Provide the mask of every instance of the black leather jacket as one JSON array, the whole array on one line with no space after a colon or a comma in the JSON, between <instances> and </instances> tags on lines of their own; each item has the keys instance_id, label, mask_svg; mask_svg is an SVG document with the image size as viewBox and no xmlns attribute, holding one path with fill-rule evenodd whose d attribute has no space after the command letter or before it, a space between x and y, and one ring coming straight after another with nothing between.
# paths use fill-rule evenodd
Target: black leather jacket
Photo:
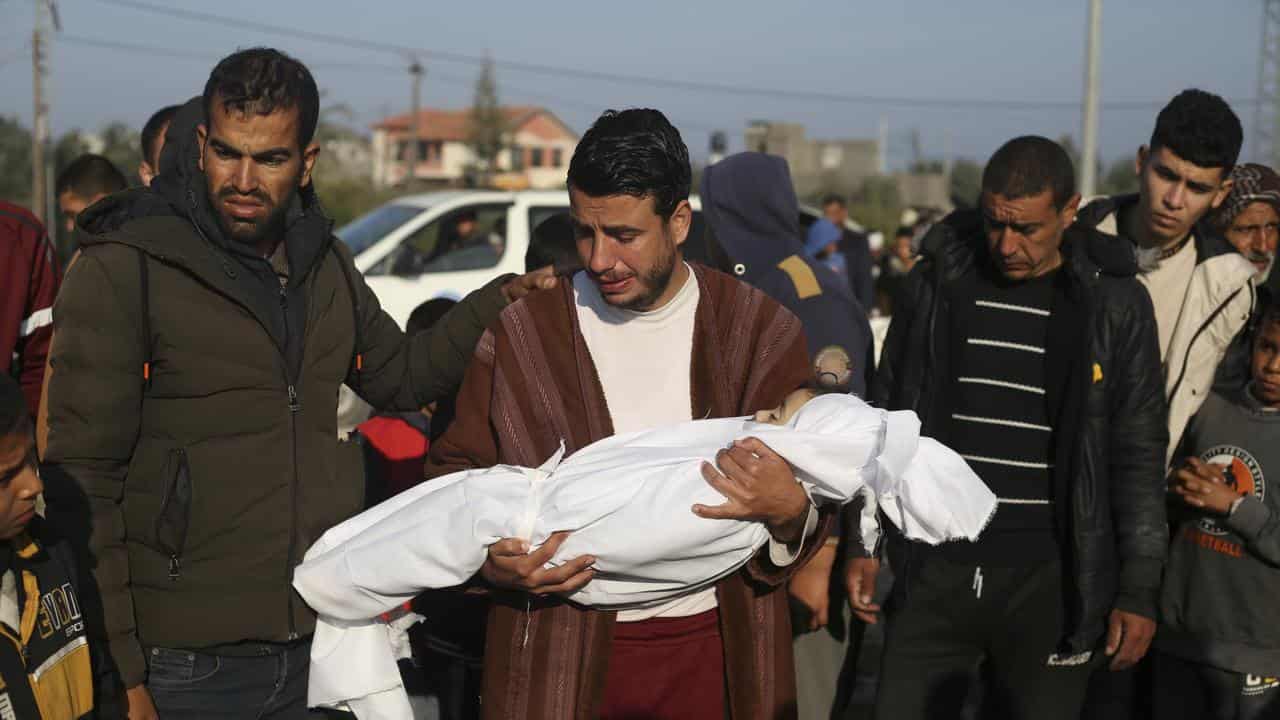
<instances>
[{"instance_id":1,"label":"black leather jacket","mask_svg":"<svg viewBox=\"0 0 1280 720\"><path fill-rule=\"evenodd\" d=\"M1067 645L1074 653L1095 649L1105 630L1108 615L1113 607L1153 618L1167 546L1164 476L1167 415L1155 319L1149 296L1134 276L1138 269L1131 250L1077 224L1068 229L1063 244L1065 270L1057 286L1046 357L1049 377L1069 378L1064 385L1048 388L1047 399L1054 426L1054 484L1056 527L1069 576ZM987 252L978 211L957 211L935 226L923 241L922 258L908 278L889 331L871 393L873 403L890 410L913 409L922 419L924 434L945 440L949 373L945 355L949 308L944 287L975 270L975 262ZM919 547L900 538L890 544L896 577L910 581L910 564L919 558Z\"/></svg>"}]
</instances>

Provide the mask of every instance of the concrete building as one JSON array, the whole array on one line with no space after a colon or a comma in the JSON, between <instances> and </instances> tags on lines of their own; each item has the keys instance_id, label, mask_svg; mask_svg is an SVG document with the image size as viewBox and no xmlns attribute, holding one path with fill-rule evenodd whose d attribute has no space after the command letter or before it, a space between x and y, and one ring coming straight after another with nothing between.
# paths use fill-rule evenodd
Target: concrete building
<instances>
[{"instance_id":1,"label":"concrete building","mask_svg":"<svg viewBox=\"0 0 1280 720\"><path fill-rule=\"evenodd\" d=\"M884 159L879 141L872 139L840 139L824 140L807 138L804 125L763 121L752 121L744 132L744 143L747 150L779 155L787 160L798 195L804 197L826 192L835 192L846 196L856 192L867 178L884 173Z\"/></svg>"},{"instance_id":2,"label":"concrete building","mask_svg":"<svg viewBox=\"0 0 1280 720\"><path fill-rule=\"evenodd\" d=\"M424 109L419 112L416 125L409 114L388 117L372 127L373 179L380 186L400 185L412 180L449 186L461 185L468 172L477 165L477 159L470 146L470 109L448 110ZM563 186L569 161L579 137L551 112L540 107L502 107L501 111L507 122L507 134L495 164L498 176L495 180L510 188L551 188Z\"/></svg>"},{"instance_id":3,"label":"concrete building","mask_svg":"<svg viewBox=\"0 0 1280 720\"><path fill-rule=\"evenodd\" d=\"M903 207L920 208L932 208L949 212L953 207L950 195L950 177L943 173L894 173L900 203Z\"/></svg>"}]
</instances>

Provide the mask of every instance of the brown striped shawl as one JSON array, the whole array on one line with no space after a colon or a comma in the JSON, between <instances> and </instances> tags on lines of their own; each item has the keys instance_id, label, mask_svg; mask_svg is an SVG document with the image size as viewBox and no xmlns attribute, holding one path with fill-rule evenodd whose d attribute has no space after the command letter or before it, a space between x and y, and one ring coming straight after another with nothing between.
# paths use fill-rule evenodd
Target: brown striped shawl
<instances>
[{"instance_id":1,"label":"brown striped shawl","mask_svg":"<svg viewBox=\"0 0 1280 720\"><path fill-rule=\"evenodd\" d=\"M563 280L557 289L535 293L509 307L481 339L458 396L456 420L431 450L427 471L428 478L463 469L505 464L537 467L555 451L563 438L569 454L614 433L603 390L579 327L571 283ZM602 697L616 613L589 610L557 599L537 599L524 594L495 594L488 621L483 684L483 714L486 719L559 720L593 718ZM773 407L812 374L799 319L761 292L718 272L693 264L700 291L691 361L693 418L734 417ZM802 565L830 531L832 511L823 510L817 537L807 540L805 553L787 569L772 566L764 549L741 571L717 584L731 718L735 720L778 720L796 716L791 630L786 592L778 590L794 570Z\"/></svg>"}]
</instances>

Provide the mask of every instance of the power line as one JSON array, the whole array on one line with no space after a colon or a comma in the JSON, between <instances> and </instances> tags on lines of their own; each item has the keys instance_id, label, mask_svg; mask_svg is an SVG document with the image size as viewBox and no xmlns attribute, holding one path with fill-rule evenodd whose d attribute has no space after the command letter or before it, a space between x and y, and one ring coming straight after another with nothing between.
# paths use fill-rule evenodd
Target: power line
<instances>
[{"instance_id":1,"label":"power line","mask_svg":"<svg viewBox=\"0 0 1280 720\"><path fill-rule=\"evenodd\" d=\"M64 33L57 36L58 41L73 45L208 63L219 59L218 53L178 49L101 39L75 34ZM605 105L548 93L532 91L503 82L502 89L519 96L591 113L595 116L605 109ZM361 72L403 72L405 67L383 63L371 63L325 61L307 64L312 68L356 71ZM432 80L459 87L471 87L474 83L474 79L448 73L434 72L430 75ZM703 125L682 123L682 127L709 132L716 129ZM4 62L4 57L0 55L0 67Z\"/></svg>"},{"instance_id":2,"label":"power line","mask_svg":"<svg viewBox=\"0 0 1280 720\"><path fill-rule=\"evenodd\" d=\"M107 40L72 34L63 33L57 36L57 41L78 45L158 56L206 62L216 62L222 55L216 51L202 52L144 45ZM308 67L339 70L397 72L403 71L404 67L383 63L370 63L321 61L307 63Z\"/></svg>"},{"instance_id":3,"label":"power line","mask_svg":"<svg viewBox=\"0 0 1280 720\"><path fill-rule=\"evenodd\" d=\"M843 94L776 88L753 87L718 83L639 76L494 58L495 66L503 69L569 78L638 85L694 92L853 104L868 104L918 108L965 108L999 110L1017 110L1080 109L1078 100L1024 100L917 97ZM197 22L216 24L231 28L272 34L357 49L407 56L420 55L448 61L477 65L487 62L484 56L420 48L347 36L316 32L266 23L227 17L205 12L166 7L138 0L98 0L106 4ZM1113 110L1147 110L1161 108L1168 100L1126 100L1100 103L1101 108ZM1253 104L1255 99L1234 99L1236 105Z\"/></svg>"}]
</instances>

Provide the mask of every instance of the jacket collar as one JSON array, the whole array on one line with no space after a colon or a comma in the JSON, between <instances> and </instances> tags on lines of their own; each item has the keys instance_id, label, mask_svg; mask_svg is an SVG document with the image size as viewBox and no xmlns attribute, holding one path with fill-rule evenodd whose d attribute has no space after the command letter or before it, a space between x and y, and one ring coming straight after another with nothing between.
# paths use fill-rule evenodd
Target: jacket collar
<instances>
[{"instance_id":1,"label":"jacket collar","mask_svg":"<svg viewBox=\"0 0 1280 720\"><path fill-rule=\"evenodd\" d=\"M1108 218L1115 216L1117 233L1098 232L1110 240L1118 240L1122 235L1119 226L1118 213L1137 205L1140 197L1137 193L1121 195L1099 197L1088 203L1077 215L1077 223L1096 229ZM1203 218L1192 230L1192 241L1195 245L1198 265L1219 256L1235 254L1235 249Z\"/></svg>"},{"instance_id":2,"label":"jacket collar","mask_svg":"<svg viewBox=\"0 0 1280 720\"><path fill-rule=\"evenodd\" d=\"M939 282L947 283L965 275L972 270L976 262L988 252L982 232L981 212L975 209L954 211L926 233L921 246L922 257L936 267ZM1084 286L1101 275L1120 277L1133 277L1138 270L1134 254L1122 245L1107 241L1103 234L1078 222L1073 224L1065 231L1062 249L1065 269L1073 287Z\"/></svg>"}]
</instances>

